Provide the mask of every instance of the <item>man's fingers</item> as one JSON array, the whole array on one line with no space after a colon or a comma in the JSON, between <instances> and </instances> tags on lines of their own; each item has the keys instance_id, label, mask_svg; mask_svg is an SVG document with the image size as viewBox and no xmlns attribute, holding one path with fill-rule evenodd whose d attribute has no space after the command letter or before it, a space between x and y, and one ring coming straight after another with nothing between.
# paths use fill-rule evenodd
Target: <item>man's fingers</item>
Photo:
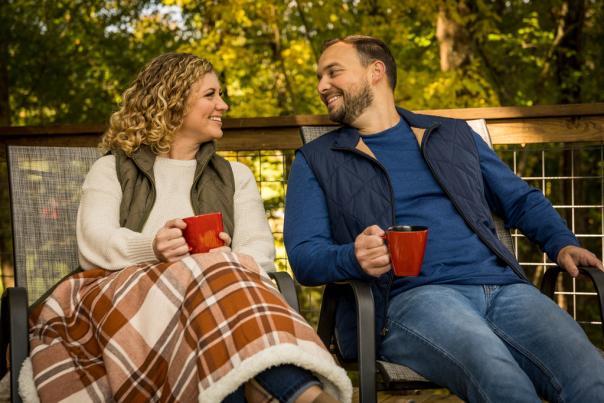
<instances>
[{"instance_id":1,"label":"man's fingers","mask_svg":"<svg viewBox=\"0 0 604 403\"><path fill-rule=\"evenodd\" d=\"M384 234L385 233L383 229L382 229L377 225L373 225L368 227L363 231L363 234L368 235L375 235L380 236Z\"/></svg>"},{"instance_id":2,"label":"man's fingers","mask_svg":"<svg viewBox=\"0 0 604 403\"><path fill-rule=\"evenodd\" d=\"M573 258L570 254L567 255L563 256L560 260L560 266L566 270L572 277L576 277L580 274Z\"/></svg>"},{"instance_id":3,"label":"man's fingers","mask_svg":"<svg viewBox=\"0 0 604 403\"><path fill-rule=\"evenodd\" d=\"M359 238L359 248L362 249L370 249L379 248L384 246L384 242L383 239L377 236L373 235L368 235L370 236L363 236Z\"/></svg>"},{"instance_id":4,"label":"man's fingers","mask_svg":"<svg viewBox=\"0 0 604 403\"><path fill-rule=\"evenodd\" d=\"M391 270L391 266L392 265L388 264L383 266L373 268L369 270L369 274L375 277L378 277Z\"/></svg>"},{"instance_id":5,"label":"man's fingers","mask_svg":"<svg viewBox=\"0 0 604 403\"><path fill-rule=\"evenodd\" d=\"M582 261L579 262L580 265L590 266L595 267L599 269L604 271L604 268L602 262L597 258L595 254L594 254L590 252L589 253L584 255Z\"/></svg>"}]
</instances>

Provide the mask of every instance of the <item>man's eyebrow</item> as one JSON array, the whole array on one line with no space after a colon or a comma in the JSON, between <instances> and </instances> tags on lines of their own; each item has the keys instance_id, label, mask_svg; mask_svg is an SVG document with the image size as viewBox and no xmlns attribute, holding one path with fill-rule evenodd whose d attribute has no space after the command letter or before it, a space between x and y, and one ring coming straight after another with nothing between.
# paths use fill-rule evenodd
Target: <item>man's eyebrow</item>
<instances>
[{"instance_id":1,"label":"man's eyebrow","mask_svg":"<svg viewBox=\"0 0 604 403\"><path fill-rule=\"evenodd\" d=\"M339 66L341 66L341 64L337 62L333 62L324 67L323 70L327 70L334 67ZM318 70L317 73L317 78L320 79L322 75Z\"/></svg>"}]
</instances>

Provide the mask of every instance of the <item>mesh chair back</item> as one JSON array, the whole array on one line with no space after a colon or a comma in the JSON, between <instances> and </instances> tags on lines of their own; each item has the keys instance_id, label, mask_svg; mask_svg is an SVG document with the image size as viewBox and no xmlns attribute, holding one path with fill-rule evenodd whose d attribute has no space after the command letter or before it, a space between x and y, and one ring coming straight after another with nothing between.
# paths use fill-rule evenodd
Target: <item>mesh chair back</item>
<instances>
[{"instance_id":1,"label":"mesh chair back","mask_svg":"<svg viewBox=\"0 0 604 403\"><path fill-rule=\"evenodd\" d=\"M60 279L78 267L78 260L75 225L82 183L91 165L100 155L97 148L67 147L8 146L7 154L8 158L10 191L12 218L15 276L15 285L27 288L30 303L36 300Z\"/></svg>"},{"instance_id":2,"label":"mesh chair back","mask_svg":"<svg viewBox=\"0 0 604 403\"><path fill-rule=\"evenodd\" d=\"M300 132L303 144L305 144L337 128L333 126L302 126ZM514 254L514 248L511 235L509 230L505 228L504 222L501 218L494 214L493 213L493 218L497 234L499 238L510 251ZM493 148L492 144L486 123L484 119L468 120L467 122L476 133L480 135L490 148Z\"/></svg>"}]
</instances>

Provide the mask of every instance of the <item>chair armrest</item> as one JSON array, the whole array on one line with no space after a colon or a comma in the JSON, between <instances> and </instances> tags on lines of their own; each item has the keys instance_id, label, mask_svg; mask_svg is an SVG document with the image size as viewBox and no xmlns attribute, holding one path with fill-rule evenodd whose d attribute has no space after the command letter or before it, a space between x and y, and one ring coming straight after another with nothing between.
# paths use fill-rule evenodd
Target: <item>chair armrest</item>
<instances>
[{"instance_id":1,"label":"chair armrest","mask_svg":"<svg viewBox=\"0 0 604 403\"><path fill-rule=\"evenodd\" d=\"M604 335L604 272L594 267L579 266L579 274L590 278L598 296L600 315L602 322L602 330ZM547 296L552 299L554 298L555 289L558 276L561 273L566 273L566 271L558 266L554 266L547 269L544 275L541 285L541 291Z\"/></svg>"},{"instance_id":2,"label":"chair armrest","mask_svg":"<svg viewBox=\"0 0 604 403\"><path fill-rule=\"evenodd\" d=\"M286 272L268 272L269 276L276 282L278 288L288 303L296 312L300 312L299 304L296 291L294 282L291 276Z\"/></svg>"},{"instance_id":3,"label":"chair armrest","mask_svg":"<svg viewBox=\"0 0 604 403\"><path fill-rule=\"evenodd\" d=\"M10 343L10 355L9 353L10 365L11 402L22 402L18 393L18 380L21 367L28 354L29 349L28 336L28 316L27 293L24 287L15 287L7 289L2 297L2 310L1 314L2 330L2 361L4 362L7 344Z\"/></svg>"},{"instance_id":4,"label":"chair armrest","mask_svg":"<svg viewBox=\"0 0 604 403\"><path fill-rule=\"evenodd\" d=\"M334 334L337 296L342 287L351 287L357 304L357 337L358 343L357 347L358 357L360 392L360 402L376 402L376 389L375 312L373 294L369 283L356 280L351 280L344 283L335 283L327 284L324 290L317 333L325 345L329 348Z\"/></svg>"}]
</instances>

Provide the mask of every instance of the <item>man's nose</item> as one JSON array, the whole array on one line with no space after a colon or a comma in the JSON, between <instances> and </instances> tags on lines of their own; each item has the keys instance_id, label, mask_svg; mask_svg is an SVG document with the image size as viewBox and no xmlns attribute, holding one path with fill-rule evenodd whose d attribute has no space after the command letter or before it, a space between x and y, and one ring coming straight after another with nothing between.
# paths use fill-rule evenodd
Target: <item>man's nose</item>
<instances>
[{"instance_id":1,"label":"man's nose","mask_svg":"<svg viewBox=\"0 0 604 403\"><path fill-rule=\"evenodd\" d=\"M330 87L329 81L326 77L322 77L319 81L317 85L317 89L320 94L322 94L328 90L331 86Z\"/></svg>"}]
</instances>

